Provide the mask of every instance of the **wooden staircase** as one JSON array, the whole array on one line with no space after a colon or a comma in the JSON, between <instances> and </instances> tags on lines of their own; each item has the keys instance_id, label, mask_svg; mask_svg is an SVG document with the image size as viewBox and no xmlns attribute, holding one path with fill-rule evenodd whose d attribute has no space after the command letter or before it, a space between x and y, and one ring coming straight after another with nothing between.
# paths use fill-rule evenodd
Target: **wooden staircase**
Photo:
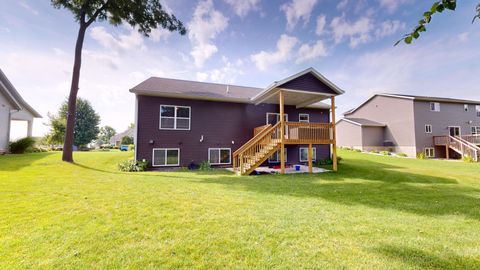
<instances>
[{"instance_id":1,"label":"wooden staircase","mask_svg":"<svg viewBox=\"0 0 480 270\"><path fill-rule=\"evenodd\" d=\"M236 151L233 154L233 166L234 172L238 175L248 175L252 172L279 149L281 145L280 128L280 122L279 122L273 126L269 125L263 126L258 129L255 129L255 136Z\"/></svg>"},{"instance_id":2,"label":"wooden staircase","mask_svg":"<svg viewBox=\"0 0 480 270\"><path fill-rule=\"evenodd\" d=\"M444 146L448 147L446 149L451 149L459 154L463 157L471 157L476 162L480 162L480 148L477 141L472 142L472 139L466 138L471 136L438 136L434 137L435 145Z\"/></svg>"}]
</instances>

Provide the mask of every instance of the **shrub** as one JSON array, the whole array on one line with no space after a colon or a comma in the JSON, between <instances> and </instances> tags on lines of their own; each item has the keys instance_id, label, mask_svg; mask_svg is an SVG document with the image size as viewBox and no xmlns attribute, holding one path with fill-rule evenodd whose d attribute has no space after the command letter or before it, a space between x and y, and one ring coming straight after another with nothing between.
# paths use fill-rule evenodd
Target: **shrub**
<instances>
[{"instance_id":1,"label":"shrub","mask_svg":"<svg viewBox=\"0 0 480 270\"><path fill-rule=\"evenodd\" d=\"M343 159L341 156L337 156L337 164L340 164Z\"/></svg>"},{"instance_id":2,"label":"shrub","mask_svg":"<svg viewBox=\"0 0 480 270\"><path fill-rule=\"evenodd\" d=\"M133 144L129 144L128 147L129 152L130 151L134 151L135 149L135 145Z\"/></svg>"},{"instance_id":3,"label":"shrub","mask_svg":"<svg viewBox=\"0 0 480 270\"><path fill-rule=\"evenodd\" d=\"M380 154L388 156L389 156L392 154L388 151L381 151Z\"/></svg>"},{"instance_id":4,"label":"shrub","mask_svg":"<svg viewBox=\"0 0 480 270\"><path fill-rule=\"evenodd\" d=\"M121 144L124 145L129 145L134 143L133 138L129 136L125 136L121 138Z\"/></svg>"},{"instance_id":5,"label":"shrub","mask_svg":"<svg viewBox=\"0 0 480 270\"><path fill-rule=\"evenodd\" d=\"M14 154L22 154L33 147L35 143L35 141L33 138L29 137L25 137L25 138L20 139L10 143L10 152Z\"/></svg>"},{"instance_id":6,"label":"shrub","mask_svg":"<svg viewBox=\"0 0 480 270\"><path fill-rule=\"evenodd\" d=\"M404 153L399 153L395 155L398 155L396 156L403 157L408 157L408 155Z\"/></svg>"},{"instance_id":7,"label":"shrub","mask_svg":"<svg viewBox=\"0 0 480 270\"><path fill-rule=\"evenodd\" d=\"M470 163L476 162L475 161L472 157L467 155L468 156L465 156L461 159L465 162Z\"/></svg>"},{"instance_id":8,"label":"shrub","mask_svg":"<svg viewBox=\"0 0 480 270\"><path fill-rule=\"evenodd\" d=\"M426 156L424 152L419 152L421 153L417 153L417 159L421 159L422 160L426 159Z\"/></svg>"},{"instance_id":9,"label":"shrub","mask_svg":"<svg viewBox=\"0 0 480 270\"><path fill-rule=\"evenodd\" d=\"M358 149L352 149L356 152L362 152L362 150Z\"/></svg>"},{"instance_id":10,"label":"shrub","mask_svg":"<svg viewBox=\"0 0 480 270\"><path fill-rule=\"evenodd\" d=\"M377 154L380 152L376 150L371 150L370 153Z\"/></svg>"},{"instance_id":11,"label":"shrub","mask_svg":"<svg viewBox=\"0 0 480 270\"><path fill-rule=\"evenodd\" d=\"M44 152L48 152L48 150L43 148L33 147L26 150L27 153L35 153Z\"/></svg>"},{"instance_id":12,"label":"shrub","mask_svg":"<svg viewBox=\"0 0 480 270\"><path fill-rule=\"evenodd\" d=\"M118 168L120 171L127 172L135 172L146 171L148 167L148 162L144 161L126 160L119 162L118 164Z\"/></svg>"},{"instance_id":13,"label":"shrub","mask_svg":"<svg viewBox=\"0 0 480 270\"><path fill-rule=\"evenodd\" d=\"M204 161L200 163L199 168L200 171L208 171L212 170L211 164L207 161Z\"/></svg>"}]
</instances>

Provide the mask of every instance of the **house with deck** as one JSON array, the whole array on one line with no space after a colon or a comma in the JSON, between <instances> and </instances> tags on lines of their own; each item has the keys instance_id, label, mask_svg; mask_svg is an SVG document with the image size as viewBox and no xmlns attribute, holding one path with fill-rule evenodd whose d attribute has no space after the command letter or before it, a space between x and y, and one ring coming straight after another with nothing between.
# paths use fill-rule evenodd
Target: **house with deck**
<instances>
[{"instance_id":1,"label":"house with deck","mask_svg":"<svg viewBox=\"0 0 480 270\"><path fill-rule=\"evenodd\" d=\"M136 95L135 130L135 159L148 161L152 168L187 166L207 161L213 166L232 167L238 175L250 175L259 166L278 166L282 174L290 166L296 164L308 165L309 172L312 172L312 164L315 160L332 158L335 171L337 167L335 121L335 96L345 93L312 67L292 76L273 83L264 89L260 88L152 77L129 90ZM329 99L330 105L321 102Z\"/></svg>"},{"instance_id":2,"label":"house with deck","mask_svg":"<svg viewBox=\"0 0 480 270\"><path fill-rule=\"evenodd\" d=\"M0 68L0 154L8 152L10 137L10 129L12 121L27 121L27 131L26 136L30 137L32 136L33 124L34 118L41 118L41 115L37 112L26 102L8 79Z\"/></svg>"},{"instance_id":3,"label":"house with deck","mask_svg":"<svg viewBox=\"0 0 480 270\"><path fill-rule=\"evenodd\" d=\"M344 113L344 118L340 119L337 124L339 146L350 147L367 151L376 150L380 151L384 150L399 153L404 153L412 157L423 152L427 158L458 158L469 156L476 161L480 161L480 101L449 98L394 94L376 94L354 109Z\"/></svg>"}]
</instances>

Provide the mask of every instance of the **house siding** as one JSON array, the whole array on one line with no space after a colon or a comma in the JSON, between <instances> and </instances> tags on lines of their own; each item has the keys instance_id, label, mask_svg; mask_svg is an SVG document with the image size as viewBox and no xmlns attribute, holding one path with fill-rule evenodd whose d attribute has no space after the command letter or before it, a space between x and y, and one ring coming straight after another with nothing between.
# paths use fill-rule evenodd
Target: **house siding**
<instances>
[{"instance_id":1,"label":"house siding","mask_svg":"<svg viewBox=\"0 0 480 270\"><path fill-rule=\"evenodd\" d=\"M361 126L345 121L339 121L336 126L337 130L337 145L343 147L348 147L362 150L362 130Z\"/></svg>"},{"instance_id":2,"label":"house siding","mask_svg":"<svg viewBox=\"0 0 480 270\"><path fill-rule=\"evenodd\" d=\"M272 104L261 104L256 106L252 104L208 101L148 96L138 95L138 102L137 136L136 157L140 160L144 159L152 163L152 148L180 148L180 166L187 166L192 162L197 164L208 159L208 148L231 148L232 153L253 137L253 128L266 124L266 112L278 113L279 109L278 105ZM159 130L160 105L191 106L191 125L190 130ZM298 113L309 113L311 122L329 122L329 110L321 109L297 109L292 106L285 106L285 112L288 116L289 121L298 121ZM288 145L287 149L288 163L299 163L299 146ZM317 146L317 159L324 159L330 157L330 145L325 145ZM203 142L199 141L203 135ZM155 142L149 145L150 140Z\"/></svg>"},{"instance_id":3,"label":"house siding","mask_svg":"<svg viewBox=\"0 0 480 270\"><path fill-rule=\"evenodd\" d=\"M415 101L414 104L415 124L416 148L417 152L423 152L426 147L434 148L433 136L444 136L449 135L449 126L460 126L462 135L467 135L471 134L471 126L480 126L480 117L476 117L475 104L469 104L469 108L468 113L464 111L464 104L456 103L440 103L440 112L434 112L430 111L430 102L424 101ZM435 152L436 158L441 158L445 157L445 151L444 147L437 147ZM425 133L425 127L426 123L432 125L432 133Z\"/></svg>"},{"instance_id":4,"label":"house siding","mask_svg":"<svg viewBox=\"0 0 480 270\"><path fill-rule=\"evenodd\" d=\"M295 79L283 84L277 87L282 88L296 90L307 91L319 93L336 94L331 88L324 83L322 82L318 79L312 74L311 73L307 73L307 74L301 76Z\"/></svg>"},{"instance_id":5,"label":"house siding","mask_svg":"<svg viewBox=\"0 0 480 270\"><path fill-rule=\"evenodd\" d=\"M384 129L384 141L390 141L393 145L393 151L401 153L405 153L411 156L415 156L416 154L414 110L414 105L413 100L382 96L375 96L365 104L352 113L347 115L348 118L363 118L387 125ZM340 134L346 131L339 129L338 132Z\"/></svg>"},{"instance_id":6,"label":"house siding","mask_svg":"<svg viewBox=\"0 0 480 270\"><path fill-rule=\"evenodd\" d=\"M12 105L0 91L0 152L3 152L8 150L9 141L10 123L10 110L12 109Z\"/></svg>"}]
</instances>

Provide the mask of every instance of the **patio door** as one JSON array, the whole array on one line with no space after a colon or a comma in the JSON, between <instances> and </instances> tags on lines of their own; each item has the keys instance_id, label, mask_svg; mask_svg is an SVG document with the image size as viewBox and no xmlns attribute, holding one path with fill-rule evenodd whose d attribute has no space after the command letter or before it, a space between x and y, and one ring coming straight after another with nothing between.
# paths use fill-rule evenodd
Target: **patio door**
<instances>
[{"instance_id":1,"label":"patio door","mask_svg":"<svg viewBox=\"0 0 480 270\"><path fill-rule=\"evenodd\" d=\"M452 136L461 136L461 128L457 126L450 126L449 129L449 135Z\"/></svg>"},{"instance_id":2,"label":"patio door","mask_svg":"<svg viewBox=\"0 0 480 270\"><path fill-rule=\"evenodd\" d=\"M266 124L271 124L272 126L280 122L280 114L278 113L267 113L266 116ZM284 114L285 120L285 122L288 122L288 114Z\"/></svg>"}]
</instances>

